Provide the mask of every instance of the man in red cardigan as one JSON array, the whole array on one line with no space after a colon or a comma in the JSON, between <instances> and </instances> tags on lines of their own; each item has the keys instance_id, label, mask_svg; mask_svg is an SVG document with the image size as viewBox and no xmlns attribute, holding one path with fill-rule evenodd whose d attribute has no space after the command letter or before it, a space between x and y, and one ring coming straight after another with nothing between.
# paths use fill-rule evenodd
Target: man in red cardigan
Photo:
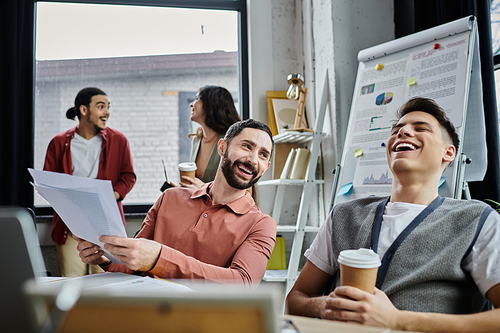
<instances>
[{"instance_id":1,"label":"man in red cardigan","mask_svg":"<svg viewBox=\"0 0 500 333\"><path fill-rule=\"evenodd\" d=\"M136 178L133 168L132 159L128 142L125 136L119 131L106 127L110 114L109 110L110 104L106 94L100 88L83 88L75 99L75 105L67 111L66 115L69 120L78 117L79 122L78 126L56 135L51 141L48 146L45 159L44 170L69 174L77 176L98 179L111 180L117 202L124 224L125 220L121 201L135 184ZM79 276L88 274L90 268L80 260L78 252L76 248L77 244L67 227L55 211L52 224L51 236L56 245L59 268L61 276ZM91 273L102 272L100 266L91 266Z\"/></svg>"}]
</instances>

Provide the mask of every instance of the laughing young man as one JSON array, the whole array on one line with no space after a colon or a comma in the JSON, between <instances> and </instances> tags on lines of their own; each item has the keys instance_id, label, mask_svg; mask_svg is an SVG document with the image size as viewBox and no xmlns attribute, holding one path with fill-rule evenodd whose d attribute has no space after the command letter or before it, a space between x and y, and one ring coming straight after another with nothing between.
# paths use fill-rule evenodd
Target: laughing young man
<instances>
[{"instance_id":1,"label":"laughing young man","mask_svg":"<svg viewBox=\"0 0 500 333\"><path fill-rule=\"evenodd\" d=\"M266 124L251 119L235 123L229 129L224 138L218 142L217 150L222 159L213 182L206 184L199 188L174 187L166 190L149 211L136 237L131 239L111 236L102 236L99 240L105 243L104 248L108 250L124 264L111 263L97 245L78 239L78 249L83 262L100 265L107 271L132 273L145 271L150 276L169 279L201 279L223 283L243 283L249 286L258 284L264 275L267 263L275 243L276 223L270 216L261 212L246 189L255 184L270 165L270 158L274 145L271 132Z\"/></svg>"},{"instance_id":2,"label":"laughing young man","mask_svg":"<svg viewBox=\"0 0 500 333\"><path fill-rule=\"evenodd\" d=\"M287 298L287 310L292 314L358 323L404 330L434 332L491 332L500 330L500 309L482 312L487 298L496 308L500 306L500 216L487 205L478 201L443 198L438 195L438 184L443 171L454 160L459 143L457 134L446 114L434 101L423 98L413 98L403 105L398 112L398 122L394 125L386 146L388 163L393 175L391 197L368 197L339 204L333 210L305 255L308 260ZM377 289L373 295L352 287L339 287L337 256L343 249L371 248L379 254L382 262L377 278Z\"/></svg>"},{"instance_id":3,"label":"laughing young man","mask_svg":"<svg viewBox=\"0 0 500 333\"><path fill-rule=\"evenodd\" d=\"M68 119L78 118L79 123L76 127L56 135L51 141L48 146L45 159L44 170L88 178L110 180L112 184L119 209L124 224L125 220L121 202L134 185L136 180L128 141L122 133L106 126L110 115L110 102L105 92L97 88L90 87L80 90L75 99L74 106L67 110L66 115ZM89 267L80 261L76 243L67 227L55 211L52 224L51 236L56 245L58 263L61 276L70 277L85 275L89 273ZM103 271L99 266L90 266L90 272L95 273Z\"/></svg>"}]
</instances>

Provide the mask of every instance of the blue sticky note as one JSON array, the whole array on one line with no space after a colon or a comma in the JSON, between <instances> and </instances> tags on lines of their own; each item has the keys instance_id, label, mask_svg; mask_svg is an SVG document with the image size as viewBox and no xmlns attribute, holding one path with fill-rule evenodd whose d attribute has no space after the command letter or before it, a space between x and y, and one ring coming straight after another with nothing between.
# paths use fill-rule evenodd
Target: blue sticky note
<instances>
[{"instance_id":1,"label":"blue sticky note","mask_svg":"<svg viewBox=\"0 0 500 333\"><path fill-rule=\"evenodd\" d=\"M337 196L348 194L352 190L352 186L353 186L352 182L341 186L341 188L338 193Z\"/></svg>"},{"instance_id":2,"label":"blue sticky note","mask_svg":"<svg viewBox=\"0 0 500 333\"><path fill-rule=\"evenodd\" d=\"M439 182L438 187L440 187L445 183L446 179L446 177L441 177Z\"/></svg>"}]
</instances>

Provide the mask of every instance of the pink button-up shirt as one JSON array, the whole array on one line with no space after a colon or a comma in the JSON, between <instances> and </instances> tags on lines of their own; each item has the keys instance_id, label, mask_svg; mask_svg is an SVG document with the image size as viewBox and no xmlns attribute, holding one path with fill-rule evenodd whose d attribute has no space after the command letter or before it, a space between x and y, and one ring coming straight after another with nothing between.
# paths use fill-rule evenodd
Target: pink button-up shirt
<instances>
[{"instance_id":1,"label":"pink button-up shirt","mask_svg":"<svg viewBox=\"0 0 500 333\"><path fill-rule=\"evenodd\" d=\"M208 183L199 189L173 188L166 190L160 197L147 214L137 238L145 238L154 240L162 244L160 256L156 264L149 272L157 277L172 279L202 279L224 283L235 282L249 284L258 284L264 275L267 263L275 244L276 223L270 216L260 211L248 193L231 203L213 205L212 200L208 193ZM111 264L108 271L133 272L122 265Z\"/></svg>"}]
</instances>

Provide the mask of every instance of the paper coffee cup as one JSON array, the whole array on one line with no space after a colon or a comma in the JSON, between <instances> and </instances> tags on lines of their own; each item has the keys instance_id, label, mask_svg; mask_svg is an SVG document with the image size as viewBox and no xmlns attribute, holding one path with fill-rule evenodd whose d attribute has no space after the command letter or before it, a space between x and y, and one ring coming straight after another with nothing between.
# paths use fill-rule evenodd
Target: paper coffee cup
<instances>
[{"instance_id":1,"label":"paper coffee cup","mask_svg":"<svg viewBox=\"0 0 500 333\"><path fill-rule=\"evenodd\" d=\"M376 282L378 268L381 264L379 256L373 250L362 248L357 250L345 250L340 252L338 259L340 266L340 278L342 286L352 286L373 294Z\"/></svg>"},{"instance_id":2,"label":"paper coffee cup","mask_svg":"<svg viewBox=\"0 0 500 333\"><path fill-rule=\"evenodd\" d=\"M178 167L180 175L180 179L181 183L183 181L182 176L187 176L194 179L197 168L196 163L192 162L183 162L178 165Z\"/></svg>"}]
</instances>

